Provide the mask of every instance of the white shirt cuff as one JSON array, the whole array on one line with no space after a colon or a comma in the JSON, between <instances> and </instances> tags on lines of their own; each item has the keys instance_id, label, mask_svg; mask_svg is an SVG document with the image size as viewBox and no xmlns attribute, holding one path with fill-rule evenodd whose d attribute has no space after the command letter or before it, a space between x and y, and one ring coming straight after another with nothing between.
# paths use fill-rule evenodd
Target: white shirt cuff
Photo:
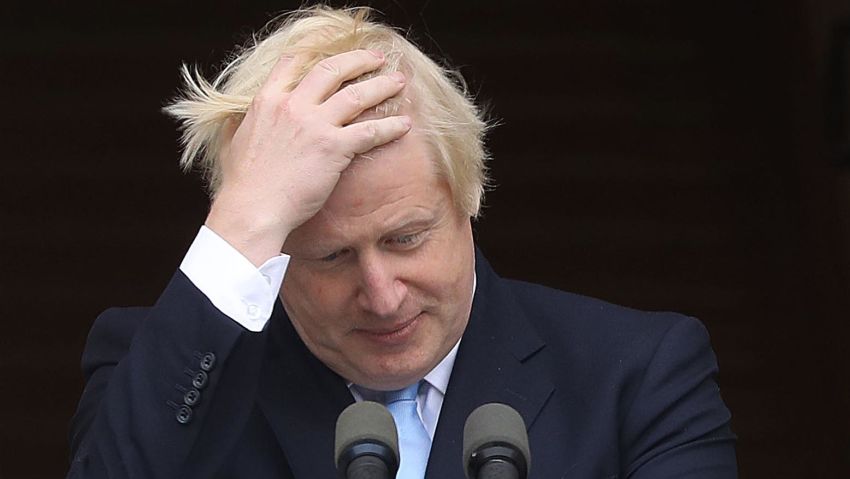
<instances>
[{"instance_id":1,"label":"white shirt cuff","mask_svg":"<svg viewBox=\"0 0 850 479\"><path fill-rule=\"evenodd\" d=\"M289 256L282 254L266 261L259 269L227 242L206 226L202 225L179 268L199 290L208 298L217 309L250 331L257 332L261 331L269 320L289 262Z\"/></svg>"}]
</instances>

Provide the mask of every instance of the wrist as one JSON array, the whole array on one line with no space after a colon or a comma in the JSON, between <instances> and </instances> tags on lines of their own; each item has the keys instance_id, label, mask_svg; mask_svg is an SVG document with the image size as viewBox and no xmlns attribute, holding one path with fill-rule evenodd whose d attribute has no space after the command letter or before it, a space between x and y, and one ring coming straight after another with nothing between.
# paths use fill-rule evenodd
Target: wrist
<instances>
[{"instance_id":1,"label":"wrist","mask_svg":"<svg viewBox=\"0 0 850 479\"><path fill-rule=\"evenodd\" d=\"M236 203L227 201L219 196L214 200L209 213L203 224L231 245L258 268L269 259L281 254L282 246L292 229L275 215L267 213L247 205L240 205Z\"/></svg>"}]
</instances>

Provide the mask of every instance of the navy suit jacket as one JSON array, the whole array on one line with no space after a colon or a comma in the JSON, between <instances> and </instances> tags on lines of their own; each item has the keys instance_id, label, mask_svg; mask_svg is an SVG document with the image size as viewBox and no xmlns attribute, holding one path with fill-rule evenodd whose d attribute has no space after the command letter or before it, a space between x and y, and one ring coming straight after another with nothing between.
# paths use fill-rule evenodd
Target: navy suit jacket
<instances>
[{"instance_id":1,"label":"navy suit jacket","mask_svg":"<svg viewBox=\"0 0 850 479\"><path fill-rule=\"evenodd\" d=\"M491 402L507 403L520 413L529 429L532 479L575 478L736 478L736 460L729 416L716 383L717 366L706 331L698 321L678 314L641 312L540 286L498 278L480 253L476 257L477 285L470 320L461 342L435 434L427 472L428 479L462 479L462 430L467 415L478 406ZM71 430L72 460L69 478L164 478L219 477L324 479L337 477L333 461L333 434L337 414L354 401L343 380L307 351L279 303L263 333L249 333L218 310L178 271L153 308L123 308L106 310L93 325L82 360L86 384Z\"/></svg>"}]
</instances>

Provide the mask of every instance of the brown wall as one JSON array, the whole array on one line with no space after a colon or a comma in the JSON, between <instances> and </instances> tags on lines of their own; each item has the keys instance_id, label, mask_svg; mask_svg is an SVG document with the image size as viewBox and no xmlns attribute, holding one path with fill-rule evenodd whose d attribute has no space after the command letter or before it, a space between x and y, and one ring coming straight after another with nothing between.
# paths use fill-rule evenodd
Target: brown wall
<instances>
[{"instance_id":1,"label":"brown wall","mask_svg":"<svg viewBox=\"0 0 850 479\"><path fill-rule=\"evenodd\" d=\"M850 472L850 368L847 357L850 277L850 166L841 166L824 134L829 33L836 20L850 18L847 3L839 0L678 2L666 0L535 2L535 12L523 12L512 2L422 0L417 2L373 2L400 26L412 26L425 50L449 56L501 124L490 138L496 184L476 233L480 245L502 275L532 280L640 308L676 310L699 317L709 327L721 366L721 389L733 412L742 477L840 477ZM2 18L2 189L2 300L6 332L0 336L0 478L61 477L66 467L66 429L82 386L78 363L88 327L98 312L111 305L151 304L174 270L204 217L205 199L197 181L178 172L175 126L157 110L175 91L180 60L196 61L211 70L231 46L287 3L269 2L208 2L205 12L193 12L187 2L95 7L94 2L34 2L13 7Z\"/></svg>"}]
</instances>

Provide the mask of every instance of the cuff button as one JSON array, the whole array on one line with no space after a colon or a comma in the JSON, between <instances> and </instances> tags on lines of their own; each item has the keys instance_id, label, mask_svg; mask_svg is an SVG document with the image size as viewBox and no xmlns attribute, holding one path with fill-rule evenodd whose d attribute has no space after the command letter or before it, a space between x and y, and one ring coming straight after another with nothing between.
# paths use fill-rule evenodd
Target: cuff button
<instances>
[{"instance_id":1,"label":"cuff button","mask_svg":"<svg viewBox=\"0 0 850 479\"><path fill-rule=\"evenodd\" d=\"M189 406L195 406L200 401L201 397L201 393L196 389L191 389L185 393L184 398L184 403Z\"/></svg>"},{"instance_id":2,"label":"cuff button","mask_svg":"<svg viewBox=\"0 0 850 479\"><path fill-rule=\"evenodd\" d=\"M216 357L214 353L210 352L204 354L200 361L200 368L204 371L208 372L212 370L214 366L216 361Z\"/></svg>"},{"instance_id":3,"label":"cuff button","mask_svg":"<svg viewBox=\"0 0 850 479\"><path fill-rule=\"evenodd\" d=\"M191 421L193 414L193 410L189 407L184 405L178 408L176 415L176 420L181 424L187 424Z\"/></svg>"},{"instance_id":4,"label":"cuff button","mask_svg":"<svg viewBox=\"0 0 850 479\"><path fill-rule=\"evenodd\" d=\"M206 386L208 379L208 374L204 371L198 371L193 378L192 385L197 389L202 389Z\"/></svg>"}]
</instances>

